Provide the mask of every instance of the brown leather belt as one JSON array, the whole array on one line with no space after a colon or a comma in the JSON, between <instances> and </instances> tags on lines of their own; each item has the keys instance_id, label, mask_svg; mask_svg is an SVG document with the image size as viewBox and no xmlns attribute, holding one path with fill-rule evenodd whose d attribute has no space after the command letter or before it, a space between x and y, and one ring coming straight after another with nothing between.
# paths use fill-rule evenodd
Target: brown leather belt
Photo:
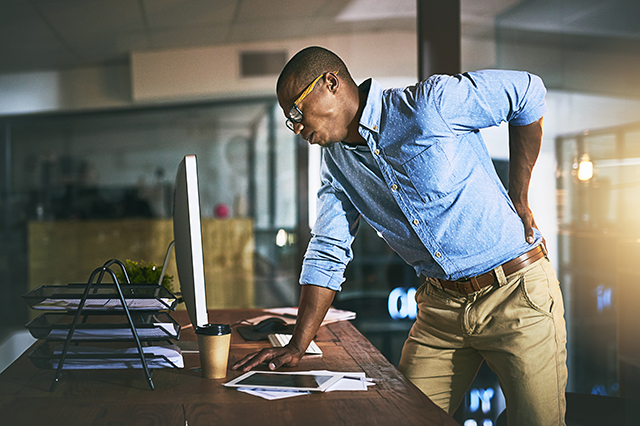
<instances>
[{"instance_id":1,"label":"brown leather belt","mask_svg":"<svg viewBox=\"0 0 640 426\"><path fill-rule=\"evenodd\" d=\"M492 271L466 279L455 281L450 281L437 279L444 288L466 294L478 291L494 283L496 279L495 273L492 269ZM522 269L538 260L543 258L546 254L541 244L524 254L501 265L505 275L508 276Z\"/></svg>"}]
</instances>

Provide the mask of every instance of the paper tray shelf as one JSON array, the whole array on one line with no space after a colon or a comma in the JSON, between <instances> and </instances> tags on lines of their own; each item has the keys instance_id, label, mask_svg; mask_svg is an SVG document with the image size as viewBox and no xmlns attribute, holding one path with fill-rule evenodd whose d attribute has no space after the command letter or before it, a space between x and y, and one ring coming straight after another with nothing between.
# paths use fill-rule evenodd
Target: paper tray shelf
<instances>
[{"instance_id":1,"label":"paper tray shelf","mask_svg":"<svg viewBox=\"0 0 640 426\"><path fill-rule=\"evenodd\" d=\"M64 370L75 369L142 369L143 365L137 348L122 348L118 349L81 346L74 346L68 350L63 367ZM148 368L184 368L184 362L179 347L173 346L147 346L143 348L144 356ZM33 350L28 356L35 366L42 369L57 369L62 345L57 345L52 348L49 342L44 341Z\"/></svg>"},{"instance_id":2,"label":"paper tray shelf","mask_svg":"<svg viewBox=\"0 0 640 426\"><path fill-rule=\"evenodd\" d=\"M131 341L134 337L131 330L131 326L126 319L121 316L103 314L85 316L83 323L78 323L72 337L72 341ZM179 339L180 333L180 326L171 316L164 312L154 313L138 312L132 314L132 319L140 340L145 341L156 341L172 339ZM55 341L66 341L73 317L68 313L44 313L26 325L34 338Z\"/></svg>"},{"instance_id":3,"label":"paper tray shelf","mask_svg":"<svg viewBox=\"0 0 640 426\"><path fill-rule=\"evenodd\" d=\"M65 286L41 286L22 296L30 308L38 310L57 310L61 311L76 310L82 297L87 284L69 284ZM154 284L122 284L121 288L129 310L144 310L148 311L169 310L175 310L178 300L176 296L160 285ZM93 284L84 306L82 310L113 311L122 311L122 305L115 287L110 284Z\"/></svg>"},{"instance_id":4,"label":"paper tray shelf","mask_svg":"<svg viewBox=\"0 0 640 426\"><path fill-rule=\"evenodd\" d=\"M64 369L89 369L142 368L151 390L155 388L148 368L183 368L184 364L180 350L174 346L148 346L149 342L179 338L180 327L166 312L174 310L179 301L176 296L159 284L131 284L124 264L116 259L112 259L93 271L86 283L61 286L41 286L22 296L31 309L58 312L46 313L27 325L33 337L46 339L28 356L38 368L56 368L56 374L50 387L53 392ZM124 276L124 282L120 283L114 269L119 266ZM85 347L79 343L97 343L100 347ZM126 341L136 346L122 348ZM102 282L105 276L110 277L113 282ZM107 342L115 348L102 345L98 342ZM170 250L172 243L168 248L165 264ZM56 348L52 346L55 342L59 342Z\"/></svg>"}]
</instances>

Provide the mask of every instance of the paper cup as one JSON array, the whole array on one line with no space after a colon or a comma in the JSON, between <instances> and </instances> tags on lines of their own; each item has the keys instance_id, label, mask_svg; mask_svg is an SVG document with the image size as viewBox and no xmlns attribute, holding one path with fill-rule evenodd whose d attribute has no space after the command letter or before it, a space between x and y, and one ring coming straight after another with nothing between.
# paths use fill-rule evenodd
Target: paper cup
<instances>
[{"instance_id":1,"label":"paper cup","mask_svg":"<svg viewBox=\"0 0 640 426\"><path fill-rule=\"evenodd\" d=\"M206 324L201 327L197 327L195 331L198 338L199 352L201 367L202 377L209 379L216 379L225 378L227 374L228 357L230 344L231 328L230 324Z\"/></svg>"}]
</instances>

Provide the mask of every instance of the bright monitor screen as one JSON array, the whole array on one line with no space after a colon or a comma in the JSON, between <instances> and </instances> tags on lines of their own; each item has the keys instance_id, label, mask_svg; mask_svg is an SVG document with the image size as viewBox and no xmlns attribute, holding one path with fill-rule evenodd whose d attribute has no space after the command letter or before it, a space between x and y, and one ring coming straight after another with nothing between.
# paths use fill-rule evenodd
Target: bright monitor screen
<instances>
[{"instance_id":1,"label":"bright monitor screen","mask_svg":"<svg viewBox=\"0 0 640 426\"><path fill-rule=\"evenodd\" d=\"M196 155L186 155L178 167L175 185L174 208L173 221L176 263L182 294L193 328L209 323L207 311L202 240L200 208Z\"/></svg>"}]
</instances>

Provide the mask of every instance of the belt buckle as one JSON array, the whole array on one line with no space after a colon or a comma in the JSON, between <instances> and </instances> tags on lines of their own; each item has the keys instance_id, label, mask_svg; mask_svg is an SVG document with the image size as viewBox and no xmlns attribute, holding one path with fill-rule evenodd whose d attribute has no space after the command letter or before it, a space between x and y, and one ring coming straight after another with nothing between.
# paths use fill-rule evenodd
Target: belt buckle
<instances>
[{"instance_id":1,"label":"belt buckle","mask_svg":"<svg viewBox=\"0 0 640 426\"><path fill-rule=\"evenodd\" d=\"M455 282L455 286L457 291L465 295L470 293L473 292L481 290L481 288L478 282L477 277L471 277L469 278L457 280ZM471 290L470 292L468 288L464 289L461 289L460 286L461 283L470 283Z\"/></svg>"},{"instance_id":2,"label":"belt buckle","mask_svg":"<svg viewBox=\"0 0 640 426\"><path fill-rule=\"evenodd\" d=\"M465 284L471 281L470 279L462 279L454 281L456 290L460 293L463 294L469 294L469 290L468 292L466 288L462 288L461 289L460 284L465 283ZM473 289L473 285L471 285L472 287Z\"/></svg>"}]
</instances>

